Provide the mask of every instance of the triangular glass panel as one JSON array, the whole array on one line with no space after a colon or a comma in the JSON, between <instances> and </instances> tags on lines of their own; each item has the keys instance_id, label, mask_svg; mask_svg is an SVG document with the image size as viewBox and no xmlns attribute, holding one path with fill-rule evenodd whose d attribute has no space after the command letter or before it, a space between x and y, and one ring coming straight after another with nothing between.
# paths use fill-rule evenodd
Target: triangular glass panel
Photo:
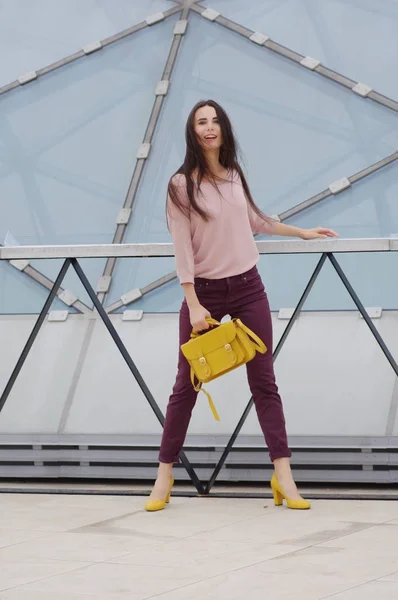
<instances>
[{"instance_id":1,"label":"triangular glass panel","mask_svg":"<svg viewBox=\"0 0 398 600\"><path fill-rule=\"evenodd\" d=\"M143 21L147 17L156 13L169 10L173 5L166 0L142 0L136 2L129 0L103 0L99 3L95 0L71 0L54 2L50 0L39 0L27 3L23 0L14 0L1 3L0 8L0 54L8 58L0 63L0 86L7 84L24 74L42 68L78 51L89 44L109 37Z\"/></svg>"},{"instance_id":2,"label":"triangular glass panel","mask_svg":"<svg viewBox=\"0 0 398 600\"><path fill-rule=\"evenodd\" d=\"M390 77L396 66L396 58L398 51L398 41L396 33L398 26L398 5L394 2L377 3L373 0L356 2L325 0L321 2L313 0L304 3L293 0L264 0L253 2L246 2L242 0L206 0L204 3L234 21L255 31L262 32L276 42L289 48L300 54L318 59L324 65L356 81L363 82L385 95L398 100L398 86L397 77Z\"/></svg>"},{"instance_id":3,"label":"triangular glass panel","mask_svg":"<svg viewBox=\"0 0 398 600\"><path fill-rule=\"evenodd\" d=\"M134 34L104 49L49 74L24 88L11 91L2 98L2 119L0 123L0 136L5 146L2 152L2 174L0 180L0 195L13 200L3 205L0 229L0 243L9 230L19 244L70 244L111 243L116 229L116 218L125 198L132 175L137 153L142 140L155 96L155 86L161 77L167 55L173 39L173 26L178 16L173 16L162 23ZM87 273L91 281L96 281L102 273L105 261L89 261ZM51 277L54 270L50 263L33 261L35 267ZM73 291L73 281L68 274L64 284ZM88 302L85 294L81 300Z\"/></svg>"},{"instance_id":4,"label":"triangular glass panel","mask_svg":"<svg viewBox=\"0 0 398 600\"><path fill-rule=\"evenodd\" d=\"M49 292L35 281L12 266L6 261L1 260L0 263L0 315L26 315L39 313L47 297ZM72 313L77 312L73 307L68 307L56 297L53 304L53 310L68 310ZM4 339L8 339L8 336L4 335ZM59 264L58 273L61 266Z\"/></svg>"},{"instance_id":5,"label":"triangular glass panel","mask_svg":"<svg viewBox=\"0 0 398 600\"><path fill-rule=\"evenodd\" d=\"M330 197L290 219L287 223L304 228L322 224L326 224L334 229L344 238L361 238L398 237L398 209L396 201L398 190L398 160L388 166L358 182L337 196ZM398 279L395 275L398 270L398 252L382 253L369 252L337 255L340 263L365 306L370 307L380 307L384 309L398 309ZM325 265L325 270L322 274L322 286L317 288L308 300L308 309L317 310L351 310L352 306L343 288L335 285L325 274L331 270L331 265Z\"/></svg>"},{"instance_id":6,"label":"triangular glass panel","mask_svg":"<svg viewBox=\"0 0 398 600\"><path fill-rule=\"evenodd\" d=\"M117 286L119 280L118 275L120 268L126 275L123 296L125 304L113 312L122 312L126 310L143 310L148 313L175 313L179 311L183 298L183 291L176 277L165 283L161 284L162 278L167 274L174 274L174 260L166 258L151 258L149 263L148 259L118 259L114 277ZM116 294L117 289L120 293L120 288L111 287L107 301L110 306L119 299ZM131 296L131 301L128 293L134 290L140 290L142 297Z\"/></svg>"}]
</instances>

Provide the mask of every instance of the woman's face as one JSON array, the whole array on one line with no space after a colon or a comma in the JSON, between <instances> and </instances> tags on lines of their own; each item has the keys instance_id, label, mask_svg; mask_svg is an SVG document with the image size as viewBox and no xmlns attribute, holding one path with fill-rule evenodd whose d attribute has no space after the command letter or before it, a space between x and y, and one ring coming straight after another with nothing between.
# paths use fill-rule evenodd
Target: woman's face
<instances>
[{"instance_id":1,"label":"woman's face","mask_svg":"<svg viewBox=\"0 0 398 600\"><path fill-rule=\"evenodd\" d=\"M205 151L211 149L219 149L223 142L221 129L215 109L210 106L204 106L195 112L194 130L201 145Z\"/></svg>"}]
</instances>

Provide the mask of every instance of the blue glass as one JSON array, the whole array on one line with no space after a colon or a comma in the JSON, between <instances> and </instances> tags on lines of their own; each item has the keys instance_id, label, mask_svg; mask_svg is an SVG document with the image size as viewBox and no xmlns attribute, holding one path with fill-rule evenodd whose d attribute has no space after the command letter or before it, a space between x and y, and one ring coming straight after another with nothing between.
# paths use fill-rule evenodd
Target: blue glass
<instances>
[{"instance_id":1,"label":"blue glass","mask_svg":"<svg viewBox=\"0 0 398 600\"><path fill-rule=\"evenodd\" d=\"M150 158L145 170L126 237L128 242L161 242L170 241L165 218L166 183L182 162L185 148L184 129L186 118L194 103L202 98L214 98L222 104L230 115L239 141L243 149L252 192L257 203L268 214L280 213L324 190L332 181L357 172L395 151L398 141L395 115L383 107L360 98L332 82L301 69L286 59L264 50L235 34L194 15L174 70L172 85L161 120L158 125ZM278 258L287 268L280 271L276 257L264 257L261 263L267 282L278 281L278 288L270 291L273 308L292 306L314 265L314 257L294 257L299 282L294 292L288 279L280 273L288 273L291 256ZM119 261L108 301L113 302L128 290L148 284L173 268L171 261L162 272L161 263L157 260ZM164 305L171 306L174 287L159 294L159 301L150 298L151 294L140 301L145 310L163 312ZM316 215L316 219L309 213L308 224L313 226L318 224L333 225L327 213ZM367 178L365 184L374 180L373 189L382 191L381 176L374 175ZM354 223L349 235L364 236L363 227ZM335 198L336 203L343 202L344 194ZM328 204L319 204L320 212ZM332 309L332 295L327 303ZM349 230L342 230L341 235L347 235ZM348 193L355 193L356 185Z\"/></svg>"},{"instance_id":2,"label":"blue glass","mask_svg":"<svg viewBox=\"0 0 398 600\"><path fill-rule=\"evenodd\" d=\"M92 42L105 39L142 21L147 17L158 12L170 9L174 5L166 0L100 0L66 0L36 0L32 2L24 0L2 0L0 7L0 55L8 58L0 61L0 86L15 80L20 75L44 67L77 51Z\"/></svg>"},{"instance_id":3,"label":"blue glass","mask_svg":"<svg viewBox=\"0 0 398 600\"><path fill-rule=\"evenodd\" d=\"M334 229L344 238L353 238L398 237L398 205L396 200L398 193L398 166L395 162L372 175L356 183L349 189L336 196L327 199L293 217L287 222L305 228L325 223ZM335 255L338 261L365 306L379 306L385 309L398 309L398 253L367 253L357 254ZM354 307L345 289L329 263L322 273L306 304L306 308L316 310L341 309L350 309ZM262 261L270 258L276 268L284 269L288 277L293 270L288 262L289 257L264 257ZM271 281L270 287L273 291L273 303L275 308L282 299L278 297L284 285L274 286ZM302 257L304 263L309 261L311 257Z\"/></svg>"},{"instance_id":4,"label":"blue glass","mask_svg":"<svg viewBox=\"0 0 398 600\"><path fill-rule=\"evenodd\" d=\"M5 261L0 261L0 314L36 314L40 312L47 298L49 291L45 290L42 286L13 267ZM69 310L69 312L76 312L75 309L67 307L56 297L52 306L52 310Z\"/></svg>"},{"instance_id":5,"label":"blue glass","mask_svg":"<svg viewBox=\"0 0 398 600\"><path fill-rule=\"evenodd\" d=\"M89 308L93 306L89 296L71 264L65 277L61 287L70 291ZM90 283L95 292L98 281L103 272L105 264L105 259L88 258L90 259L77 259ZM41 259L30 262L38 271L43 273L54 282L64 262L62 259ZM62 310L68 309L68 306L62 303ZM8 312L13 312L12 304Z\"/></svg>"},{"instance_id":6,"label":"blue glass","mask_svg":"<svg viewBox=\"0 0 398 600\"><path fill-rule=\"evenodd\" d=\"M341 237L347 238L358 237L367 238L398 236L398 162L396 161L354 184L348 189L337 195L328 198L303 211L290 219L286 222L302 227L310 227L325 222L340 233Z\"/></svg>"},{"instance_id":7,"label":"blue glass","mask_svg":"<svg viewBox=\"0 0 398 600\"><path fill-rule=\"evenodd\" d=\"M173 37L173 28L177 17L171 17L162 23L139 32L96 53L51 73L26 87L8 92L0 100L0 243L4 243L8 231L19 244L72 244L111 243L115 231L117 214L123 205L135 164L137 150L141 144L154 100L154 90L161 76ZM103 270L105 261L86 261L87 275L95 284ZM59 266L51 261L33 261L34 266L52 278ZM64 284L74 292L75 278L68 274ZM90 302L82 290L82 301ZM11 305L6 312L13 312Z\"/></svg>"},{"instance_id":8,"label":"blue glass","mask_svg":"<svg viewBox=\"0 0 398 600\"><path fill-rule=\"evenodd\" d=\"M319 60L326 66L356 81L364 82L383 94L398 100L398 79L395 75L398 61L398 3L394 0L380 1L372 0L294 0L210 0L204 3L217 10L223 15L253 30L262 32L275 41L303 55L308 55Z\"/></svg>"},{"instance_id":9,"label":"blue glass","mask_svg":"<svg viewBox=\"0 0 398 600\"><path fill-rule=\"evenodd\" d=\"M142 288L165 275L174 271L175 267L173 258L129 259L124 258L117 261L116 268L111 288L107 298L108 305L120 299L121 295L135 288ZM145 295L140 299L126 306L123 306L115 312L122 312L125 310L142 310L152 313L173 313L179 311L183 298L183 291L177 278L152 291Z\"/></svg>"}]
</instances>

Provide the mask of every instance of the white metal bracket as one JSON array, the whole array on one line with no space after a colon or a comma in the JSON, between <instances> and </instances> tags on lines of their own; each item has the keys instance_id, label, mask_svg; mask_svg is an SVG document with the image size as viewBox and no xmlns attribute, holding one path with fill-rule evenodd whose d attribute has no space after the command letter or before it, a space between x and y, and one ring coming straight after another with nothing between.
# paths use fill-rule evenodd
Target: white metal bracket
<instances>
[{"instance_id":1,"label":"white metal bracket","mask_svg":"<svg viewBox=\"0 0 398 600\"><path fill-rule=\"evenodd\" d=\"M141 298L142 294L141 289L137 288L132 290L121 296L121 300L124 305L127 305Z\"/></svg>"},{"instance_id":2,"label":"white metal bracket","mask_svg":"<svg viewBox=\"0 0 398 600\"><path fill-rule=\"evenodd\" d=\"M328 187L332 194L337 194L351 186L351 184L348 178L344 177L330 184Z\"/></svg>"},{"instance_id":3,"label":"white metal bracket","mask_svg":"<svg viewBox=\"0 0 398 600\"><path fill-rule=\"evenodd\" d=\"M30 264L28 260L24 260L20 259L21 260L10 260L9 263L15 268L21 271L24 271L27 267Z\"/></svg>"},{"instance_id":4,"label":"white metal bracket","mask_svg":"<svg viewBox=\"0 0 398 600\"><path fill-rule=\"evenodd\" d=\"M187 20L178 20L174 28L174 35L183 35L186 33L188 22Z\"/></svg>"},{"instance_id":5,"label":"white metal bracket","mask_svg":"<svg viewBox=\"0 0 398 600\"><path fill-rule=\"evenodd\" d=\"M300 64L305 67L311 70L315 69L321 64L319 60L313 58L308 56L305 57L305 58L300 61Z\"/></svg>"},{"instance_id":6,"label":"white metal bracket","mask_svg":"<svg viewBox=\"0 0 398 600\"><path fill-rule=\"evenodd\" d=\"M163 12L161 12L151 15L145 19L147 25L152 25L165 19L165 16Z\"/></svg>"},{"instance_id":7,"label":"white metal bracket","mask_svg":"<svg viewBox=\"0 0 398 600\"><path fill-rule=\"evenodd\" d=\"M36 71L32 71L18 77L18 82L22 85L26 84L36 79L37 79L37 73Z\"/></svg>"},{"instance_id":8,"label":"white metal bracket","mask_svg":"<svg viewBox=\"0 0 398 600\"><path fill-rule=\"evenodd\" d=\"M361 96L362 97L367 97L372 90L373 89L369 86L365 84L361 83L357 83L352 89L353 92Z\"/></svg>"},{"instance_id":9,"label":"white metal bracket","mask_svg":"<svg viewBox=\"0 0 398 600\"><path fill-rule=\"evenodd\" d=\"M102 48L102 44L100 41L96 41L94 42L89 44L83 47L83 52L87 55L88 55L101 49Z\"/></svg>"},{"instance_id":10,"label":"white metal bracket","mask_svg":"<svg viewBox=\"0 0 398 600\"><path fill-rule=\"evenodd\" d=\"M382 314L382 307L365 307L365 309L368 315L371 319L377 319L381 318ZM362 314L360 314L360 318L364 319L363 318Z\"/></svg>"},{"instance_id":11,"label":"white metal bracket","mask_svg":"<svg viewBox=\"0 0 398 600\"><path fill-rule=\"evenodd\" d=\"M78 300L77 296L76 296L69 290L65 289L58 295L59 299L63 301L66 305L71 306Z\"/></svg>"},{"instance_id":12,"label":"white metal bracket","mask_svg":"<svg viewBox=\"0 0 398 600\"><path fill-rule=\"evenodd\" d=\"M137 153L137 156L135 156L139 159L144 159L148 158L151 147L151 144L149 143L143 143L140 147Z\"/></svg>"},{"instance_id":13,"label":"white metal bracket","mask_svg":"<svg viewBox=\"0 0 398 600\"><path fill-rule=\"evenodd\" d=\"M290 320L292 317L294 313L295 308L281 308L278 313L278 319L283 320Z\"/></svg>"},{"instance_id":14,"label":"white metal bracket","mask_svg":"<svg viewBox=\"0 0 398 600\"><path fill-rule=\"evenodd\" d=\"M268 36L260 32L256 32L252 34L249 39L253 42L259 45L262 45L271 38Z\"/></svg>"},{"instance_id":15,"label":"white metal bracket","mask_svg":"<svg viewBox=\"0 0 398 600\"><path fill-rule=\"evenodd\" d=\"M170 83L170 81L168 80L162 80L160 81L159 81L156 87L156 92L154 93L158 96L163 96L167 95Z\"/></svg>"},{"instance_id":16,"label":"white metal bracket","mask_svg":"<svg viewBox=\"0 0 398 600\"><path fill-rule=\"evenodd\" d=\"M220 15L220 13L214 9L208 8L206 10L202 12L202 16L211 21L215 21Z\"/></svg>"},{"instance_id":17,"label":"white metal bracket","mask_svg":"<svg viewBox=\"0 0 398 600\"><path fill-rule=\"evenodd\" d=\"M49 312L48 317L48 321L51 322L63 322L67 320L69 314L68 310L54 310Z\"/></svg>"},{"instance_id":18,"label":"white metal bracket","mask_svg":"<svg viewBox=\"0 0 398 600\"><path fill-rule=\"evenodd\" d=\"M138 321L142 320L143 315L143 311L141 310L127 310L123 312L122 316L122 320L125 321Z\"/></svg>"},{"instance_id":19,"label":"white metal bracket","mask_svg":"<svg viewBox=\"0 0 398 600\"><path fill-rule=\"evenodd\" d=\"M99 293L107 293L109 290L111 282L111 276L107 276L103 275L99 279L97 283L96 291Z\"/></svg>"},{"instance_id":20,"label":"white metal bracket","mask_svg":"<svg viewBox=\"0 0 398 600\"><path fill-rule=\"evenodd\" d=\"M131 216L132 209L128 208L121 208L119 212L117 217L116 222L119 225L123 225L128 223Z\"/></svg>"}]
</instances>

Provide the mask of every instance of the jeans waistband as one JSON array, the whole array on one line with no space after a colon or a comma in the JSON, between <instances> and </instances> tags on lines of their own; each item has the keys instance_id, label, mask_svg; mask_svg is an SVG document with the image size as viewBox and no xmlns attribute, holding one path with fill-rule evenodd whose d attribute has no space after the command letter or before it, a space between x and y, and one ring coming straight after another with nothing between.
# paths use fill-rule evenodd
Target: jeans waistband
<instances>
[{"instance_id":1,"label":"jeans waistband","mask_svg":"<svg viewBox=\"0 0 398 600\"><path fill-rule=\"evenodd\" d=\"M213 284L228 282L241 281L248 277L253 276L259 272L256 265L249 270L243 273L237 275L219 279L213 279L203 278L199 277L194 279L195 284Z\"/></svg>"}]
</instances>

